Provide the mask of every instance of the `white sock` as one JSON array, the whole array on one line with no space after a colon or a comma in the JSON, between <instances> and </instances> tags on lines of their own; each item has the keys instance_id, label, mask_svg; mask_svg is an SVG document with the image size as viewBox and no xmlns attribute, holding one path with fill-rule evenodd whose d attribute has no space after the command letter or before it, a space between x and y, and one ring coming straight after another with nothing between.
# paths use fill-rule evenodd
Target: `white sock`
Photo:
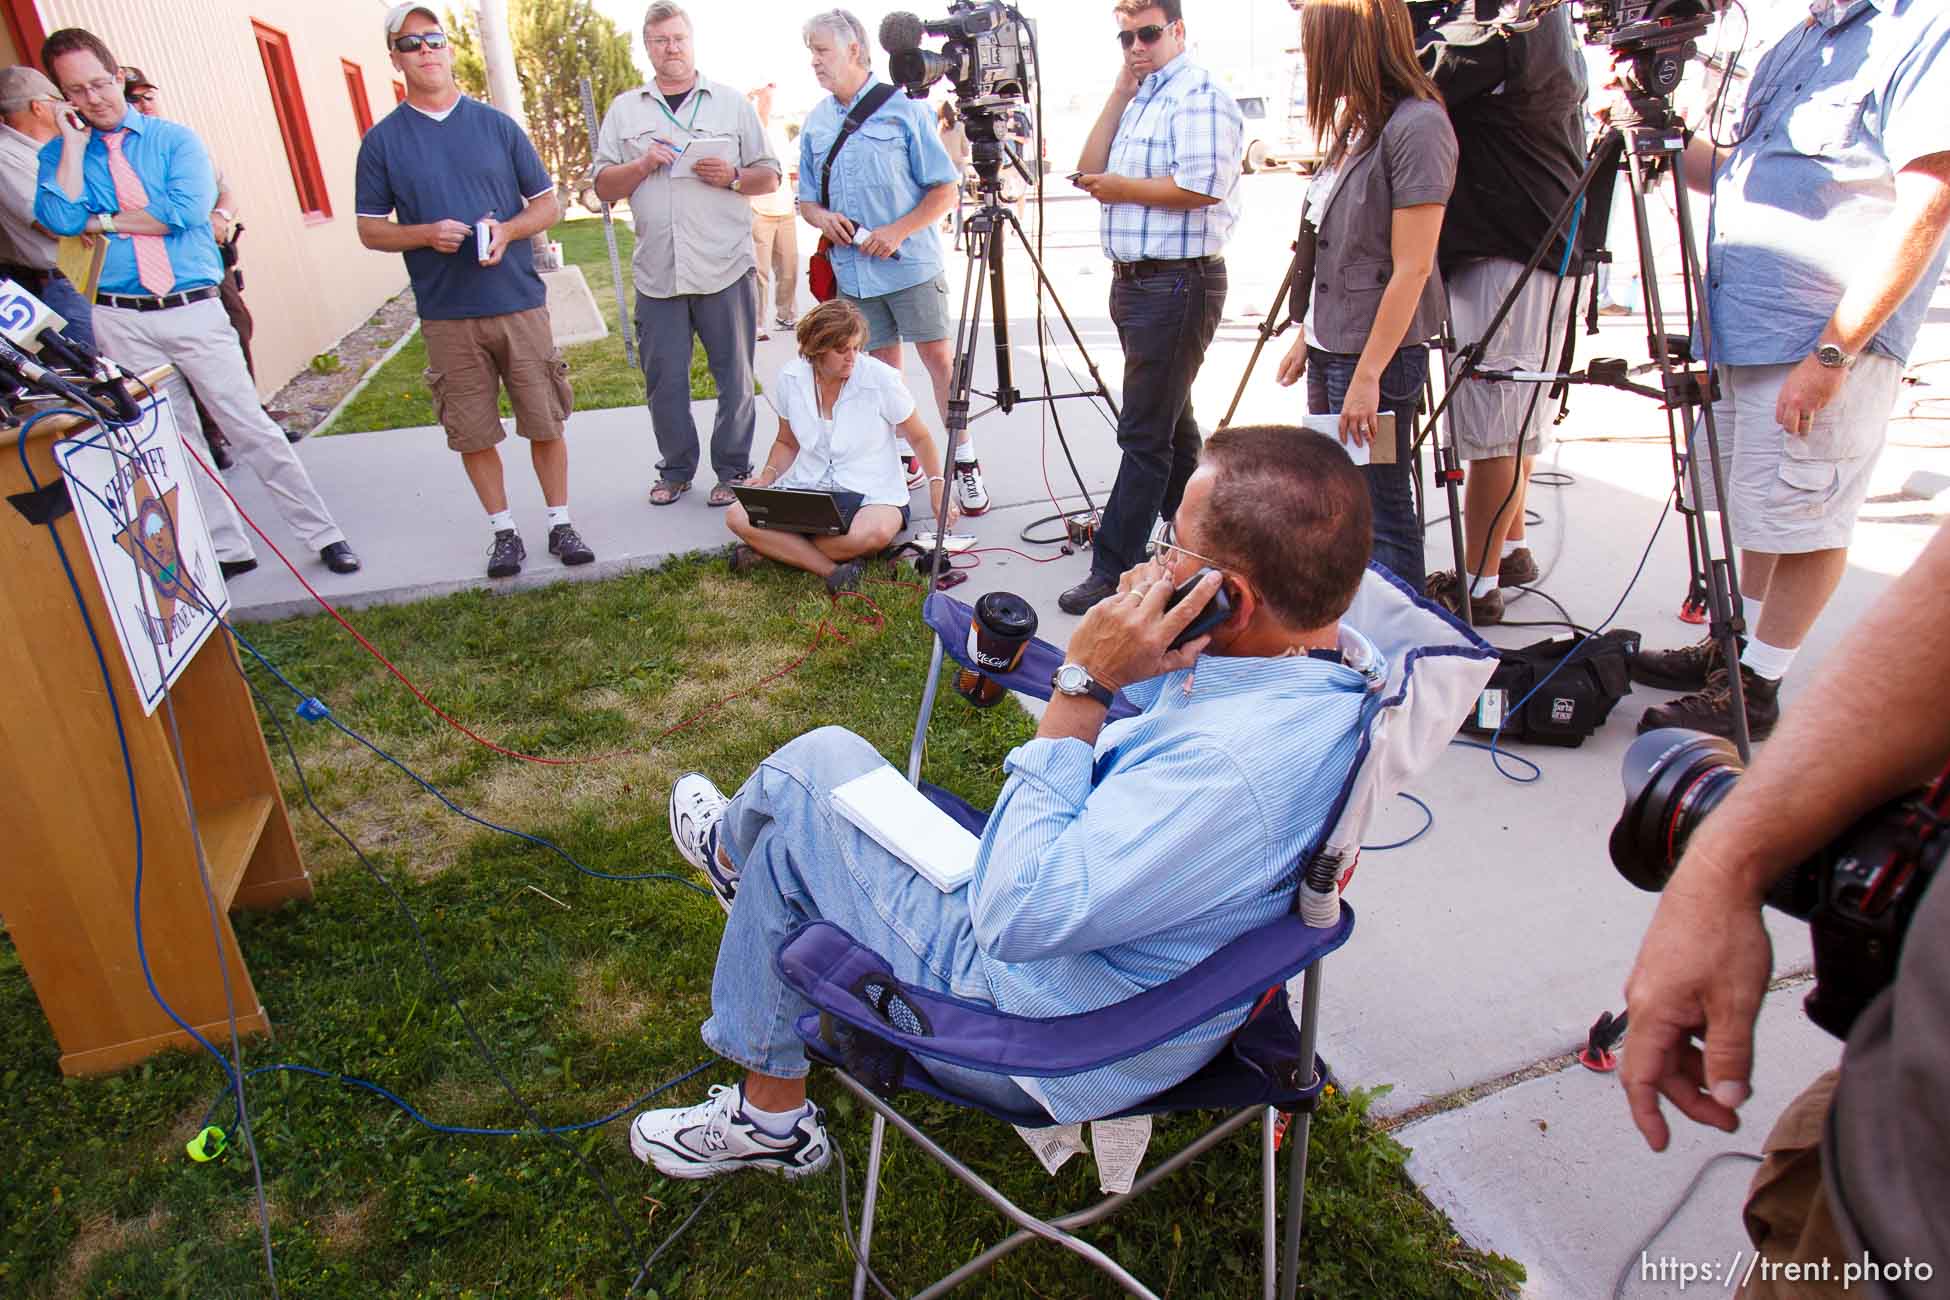
<instances>
[{"instance_id":1,"label":"white sock","mask_svg":"<svg viewBox=\"0 0 1950 1300\"><path fill-rule=\"evenodd\" d=\"M1507 558L1524 547L1526 538L1506 538L1501 550L1501 556Z\"/></svg>"},{"instance_id":2,"label":"white sock","mask_svg":"<svg viewBox=\"0 0 1950 1300\"><path fill-rule=\"evenodd\" d=\"M1761 616L1762 603L1761 599L1742 595L1742 610L1747 636L1751 640L1758 628Z\"/></svg>"},{"instance_id":3,"label":"white sock","mask_svg":"<svg viewBox=\"0 0 1950 1300\"><path fill-rule=\"evenodd\" d=\"M978 454L972 433L964 431L963 435L957 440L954 457L956 465L962 465L968 464L978 460Z\"/></svg>"},{"instance_id":4,"label":"white sock","mask_svg":"<svg viewBox=\"0 0 1950 1300\"><path fill-rule=\"evenodd\" d=\"M806 1109L805 1102L787 1112L773 1112L760 1109L750 1102L740 1084L740 1112L762 1130L774 1137L788 1137L800 1119L804 1116Z\"/></svg>"},{"instance_id":5,"label":"white sock","mask_svg":"<svg viewBox=\"0 0 1950 1300\"><path fill-rule=\"evenodd\" d=\"M491 531L498 533L504 530L512 530L516 528L515 518L512 510L505 510L490 514L488 520Z\"/></svg>"},{"instance_id":6,"label":"white sock","mask_svg":"<svg viewBox=\"0 0 1950 1300\"><path fill-rule=\"evenodd\" d=\"M1470 594L1472 598L1480 598L1497 589L1499 584L1498 574L1492 573L1480 576L1471 575L1470 586Z\"/></svg>"},{"instance_id":7,"label":"white sock","mask_svg":"<svg viewBox=\"0 0 1950 1300\"><path fill-rule=\"evenodd\" d=\"M548 525L552 528L571 523L570 509L566 504L561 506L547 506L547 515Z\"/></svg>"},{"instance_id":8,"label":"white sock","mask_svg":"<svg viewBox=\"0 0 1950 1300\"><path fill-rule=\"evenodd\" d=\"M1777 647L1759 640L1757 636L1750 635L1741 657L1741 664L1750 669L1758 676L1773 681L1778 681L1785 675L1797 653L1797 649Z\"/></svg>"}]
</instances>

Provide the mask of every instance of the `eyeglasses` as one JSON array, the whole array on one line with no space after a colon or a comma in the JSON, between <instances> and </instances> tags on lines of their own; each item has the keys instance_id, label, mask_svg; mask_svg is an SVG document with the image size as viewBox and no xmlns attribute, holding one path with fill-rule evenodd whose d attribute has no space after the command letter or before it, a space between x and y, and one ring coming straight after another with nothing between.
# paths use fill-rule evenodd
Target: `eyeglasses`
<instances>
[{"instance_id":1,"label":"eyeglasses","mask_svg":"<svg viewBox=\"0 0 1950 1300\"><path fill-rule=\"evenodd\" d=\"M689 37L685 35L674 35L670 36L659 36L646 38L647 47L653 49L662 49L683 47L689 44Z\"/></svg>"},{"instance_id":2,"label":"eyeglasses","mask_svg":"<svg viewBox=\"0 0 1950 1300\"><path fill-rule=\"evenodd\" d=\"M1147 558L1169 563L1168 559L1161 556L1161 552L1176 552L1213 568L1230 571L1234 566L1224 564L1217 560L1175 544L1175 525L1168 522L1162 525L1158 534L1147 543L1145 553Z\"/></svg>"},{"instance_id":3,"label":"eyeglasses","mask_svg":"<svg viewBox=\"0 0 1950 1300\"><path fill-rule=\"evenodd\" d=\"M449 46L449 37L442 31L429 31L423 33L400 36L393 41L393 50L402 53L415 53L424 48L437 50Z\"/></svg>"},{"instance_id":4,"label":"eyeglasses","mask_svg":"<svg viewBox=\"0 0 1950 1300\"><path fill-rule=\"evenodd\" d=\"M130 102L138 104L150 104L156 102L158 97L157 92L152 91L138 91L128 96Z\"/></svg>"},{"instance_id":5,"label":"eyeglasses","mask_svg":"<svg viewBox=\"0 0 1950 1300\"><path fill-rule=\"evenodd\" d=\"M1147 46L1157 43L1169 28L1169 24L1147 24L1131 30L1122 30L1117 34L1117 38L1123 48L1127 50L1131 49L1136 41L1141 39Z\"/></svg>"},{"instance_id":6,"label":"eyeglasses","mask_svg":"<svg viewBox=\"0 0 1950 1300\"><path fill-rule=\"evenodd\" d=\"M122 83L116 78L98 78L87 82L61 87L68 100L72 100L85 97L105 97L114 92L119 94Z\"/></svg>"}]
</instances>

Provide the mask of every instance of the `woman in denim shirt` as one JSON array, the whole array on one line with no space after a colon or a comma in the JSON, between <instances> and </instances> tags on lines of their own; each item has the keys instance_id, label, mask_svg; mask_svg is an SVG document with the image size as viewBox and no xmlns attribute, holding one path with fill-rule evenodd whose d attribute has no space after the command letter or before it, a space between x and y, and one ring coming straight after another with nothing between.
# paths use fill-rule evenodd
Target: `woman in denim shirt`
<instances>
[{"instance_id":1,"label":"woman in denim shirt","mask_svg":"<svg viewBox=\"0 0 1950 1300\"><path fill-rule=\"evenodd\" d=\"M1410 18L1402 0L1309 0L1301 11L1301 44L1308 75L1308 112L1325 155L1306 197L1301 263L1294 287L1293 312L1305 312L1303 333L1280 364L1278 381L1289 386L1306 374L1311 413L1341 412L1339 431L1343 444L1372 444L1380 411L1395 415L1395 463L1365 466L1374 512L1374 559L1420 593L1424 578L1422 531L1415 510L1410 464L1413 426L1428 368L1427 340L1440 331L1444 296L1435 261L1444 208L1454 184L1457 146L1439 93L1416 59Z\"/></svg>"}]
</instances>

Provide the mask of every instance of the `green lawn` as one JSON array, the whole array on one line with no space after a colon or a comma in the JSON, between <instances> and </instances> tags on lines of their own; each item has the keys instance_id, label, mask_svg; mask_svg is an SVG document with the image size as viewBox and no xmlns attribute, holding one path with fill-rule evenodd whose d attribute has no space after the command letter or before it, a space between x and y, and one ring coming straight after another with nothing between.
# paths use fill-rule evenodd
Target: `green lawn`
<instances>
[{"instance_id":1,"label":"green lawn","mask_svg":"<svg viewBox=\"0 0 1950 1300\"><path fill-rule=\"evenodd\" d=\"M732 787L768 751L815 722L844 721L892 756L904 756L928 652L914 590L875 584L885 628L845 620L800 669L665 739L663 730L787 665L807 647L829 604L814 579L773 569L733 580L720 560L698 558L650 574L502 596L478 592L357 615L361 628L444 707L503 744L549 755L643 752L574 768L502 760L442 727L337 628L318 617L244 629L293 684L480 814L554 841L587 865L614 872L684 871L666 832L665 794L673 776L696 767ZM840 1227L838 1170L795 1184L751 1174L718 1184L664 1182L630 1157L623 1121L569 1138L436 1136L367 1091L291 1073L267 1073L249 1089L284 1297L622 1297L653 1246L715 1191L688 1234L652 1267L640 1295L797 1298L841 1294L851 1270ZM598 1118L709 1057L698 1039L722 917L714 901L671 883L592 880L546 850L462 821L333 729L292 721L292 695L252 668L291 735L315 796L404 897L438 967L512 1083L552 1125ZM0 1112L13 1153L0 1195L0 1295L246 1298L266 1295L248 1158L240 1148L203 1165L183 1153L217 1093L220 1073L204 1055L176 1051L115 1077L69 1081L11 945L0 940ZM278 1039L246 1042L246 1066L296 1063L374 1080L442 1124L522 1128L524 1120L477 1052L390 895L304 805L293 770L266 724L317 889L313 902L238 918L239 938ZM1304 1255L1308 1295L1399 1299L1509 1294L1520 1268L1468 1250L1404 1177L1402 1148L1364 1120L1364 1097L1331 1098L1314 1132ZM1171 1296L1257 1293L1256 1128L1091 1235ZM890 1286L911 1291L1001 1236L1004 1223L895 1138L884 1174L876 1257ZM1096 1186L1087 1158L1049 1179L1007 1127L921 1103L911 1111L1011 1193L1052 1214L1087 1202ZM1033 729L1015 703L977 712L947 692L933 729L928 775L982 802L997 794L1003 757ZM1067 1297L1105 1294L1100 1277L1061 1251L1033 1247L1013 1255L975 1295ZM869 1122L821 1072L812 1083L847 1158L857 1215ZM1150 1160L1186 1142L1197 1121L1161 1120ZM686 1104L734 1074L717 1065L671 1094Z\"/></svg>"},{"instance_id":2,"label":"green lawn","mask_svg":"<svg viewBox=\"0 0 1950 1300\"><path fill-rule=\"evenodd\" d=\"M565 261L580 266L611 333L606 338L565 348L578 411L644 404L643 374L626 360L620 326L600 219L587 218L559 223L550 234L563 245ZM365 388L319 433L326 435L434 425L436 421L423 377L428 362L424 337L418 334L375 373ZM713 399L717 393L700 345L694 347L690 379L693 399ZM627 290L634 237L626 217L614 225ZM501 402L503 416L513 414L504 391Z\"/></svg>"}]
</instances>

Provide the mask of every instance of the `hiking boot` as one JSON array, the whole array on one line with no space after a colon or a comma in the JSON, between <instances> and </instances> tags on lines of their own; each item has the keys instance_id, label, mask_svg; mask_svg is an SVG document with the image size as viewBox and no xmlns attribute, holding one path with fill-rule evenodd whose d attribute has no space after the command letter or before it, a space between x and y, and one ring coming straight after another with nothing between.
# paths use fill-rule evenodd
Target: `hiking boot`
<instances>
[{"instance_id":1,"label":"hiking boot","mask_svg":"<svg viewBox=\"0 0 1950 1300\"><path fill-rule=\"evenodd\" d=\"M986 513L990 505L990 499L978 461L956 461L953 471L955 497L963 516L972 517Z\"/></svg>"},{"instance_id":2,"label":"hiking boot","mask_svg":"<svg viewBox=\"0 0 1950 1300\"><path fill-rule=\"evenodd\" d=\"M825 582L829 594L836 597L843 592L858 592L863 578L864 570L864 560L855 559L839 565L826 577Z\"/></svg>"},{"instance_id":3,"label":"hiking boot","mask_svg":"<svg viewBox=\"0 0 1950 1300\"><path fill-rule=\"evenodd\" d=\"M830 1161L831 1147L819 1110L807 1101L786 1136L775 1136L746 1115L742 1085L713 1085L708 1100L695 1106L646 1111L634 1118L630 1134L631 1152L669 1178L697 1180L746 1169L759 1169L795 1178L816 1174Z\"/></svg>"},{"instance_id":4,"label":"hiking boot","mask_svg":"<svg viewBox=\"0 0 1950 1300\"><path fill-rule=\"evenodd\" d=\"M549 531L548 547L549 553L558 557L565 566L577 566L592 562L595 558L594 551L583 541L571 522L553 526Z\"/></svg>"},{"instance_id":5,"label":"hiking boot","mask_svg":"<svg viewBox=\"0 0 1950 1300\"><path fill-rule=\"evenodd\" d=\"M712 782L702 774L691 772L679 777L672 787L668 803L669 826L674 843L684 860L705 876L722 908L729 914L738 886L738 872L721 861L718 852L718 828L728 801Z\"/></svg>"},{"instance_id":6,"label":"hiking boot","mask_svg":"<svg viewBox=\"0 0 1950 1300\"><path fill-rule=\"evenodd\" d=\"M1702 690L1713 676L1723 671L1724 661L1720 643L1709 635L1695 644L1677 649L1656 651L1641 650L1629 662L1629 675L1634 682L1661 689L1691 691ZM1740 637L1738 643L1744 650L1745 640Z\"/></svg>"},{"instance_id":7,"label":"hiking boot","mask_svg":"<svg viewBox=\"0 0 1950 1300\"><path fill-rule=\"evenodd\" d=\"M1460 616L1464 589L1454 571L1444 570L1430 575L1425 584L1425 597L1452 613ZM1500 589L1494 588L1480 596L1469 597L1469 622L1477 628L1502 622L1505 610L1505 601Z\"/></svg>"},{"instance_id":8,"label":"hiking boot","mask_svg":"<svg viewBox=\"0 0 1950 1300\"><path fill-rule=\"evenodd\" d=\"M1063 612L1075 615L1084 614L1096 604L1117 592L1117 584L1114 580L1102 577L1093 572L1084 581L1061 593L1058 603Z\"/></svg>"},{"instance_id":9,"label":"hiking boot","mask_svg":"<svg viewBox=\"0 0 1950 1300\"><path fill-rule=\"evenodd\" d=\"M1526 547L1521 547L1502 558L1498 574L1498 588L1525 586L1536 582L1540 575L1540 570L1530 549Z\"/></svg>"},{"instance_id":10,"label":"hiking boot","mask_svg":"<svg viewBox=\"0 0 1950 1300\"><path fill-rule=\"evenodd\" d=\"M1647 709L1637 725L1640 733L1664 727L1678 727L1701 731L1731 739L1733 734L1729 680L1724 668L1713 673L1702 690ZM1743 664L1740 669L1748 732L1751 739L1762 740L1771 733L1779 718L1779 681L1761 677Z\"/></svg>"},{"instance_id":11,"label":"hiking boot","mask_svg":"<svg viewBox=\"0 0 1950 1300\"><path fill-rule=\"evenodd\" d=\"M496 532L488 555L487 576L491 578L502 578L514 576L520 572L526 556L525 545L515 529L501 529Z\"/></svg>"}]
</instances>

